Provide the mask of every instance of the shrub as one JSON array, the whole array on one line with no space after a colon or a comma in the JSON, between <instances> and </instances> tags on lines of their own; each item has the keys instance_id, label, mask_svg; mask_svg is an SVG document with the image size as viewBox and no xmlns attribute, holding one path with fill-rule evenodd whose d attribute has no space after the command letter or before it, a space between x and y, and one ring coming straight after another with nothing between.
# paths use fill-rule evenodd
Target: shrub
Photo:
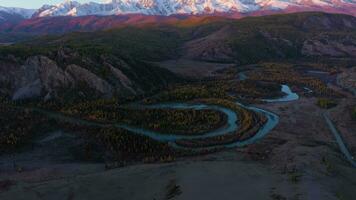
<instances>
[{"instance_id":1,"label":"shrub","mask_svg":"<svg viewBox=\"0 0 356 200\"><path fill-rule=\"evenodd\" d=\"M318 99L316 104L320 107L326 109L328 109L336 106L337 104L334 100L323 98L319 98L321 99Z\"/></svg>"},{"instance_id":2,"label":"shrub","mask_svg":"<svg viewBox=\"0 0 356 200\"><path fill-rule=\"evenodd\" d=\"M355 121L356 119L356 106L354 107L353 108L351 112L352 117Z\"/></svg>"}]
</instances>

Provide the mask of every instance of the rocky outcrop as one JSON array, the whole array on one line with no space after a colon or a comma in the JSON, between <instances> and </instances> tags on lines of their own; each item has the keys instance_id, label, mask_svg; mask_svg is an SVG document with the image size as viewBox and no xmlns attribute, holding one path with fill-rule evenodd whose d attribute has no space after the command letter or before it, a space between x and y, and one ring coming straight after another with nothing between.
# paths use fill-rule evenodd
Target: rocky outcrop
<instances>
[{"instance_id":1,"label":"rocky outcrop","mask_svg":"<svg viewBox=\"0 0 356 200\"><path fill-rule=\"evenodd\" d=\"M303 44L302 50L302 54L306 56L323 56L342 57L356 57L356 41L351 39L346 40L342 41L323 39L309 39L311 40L306 40Z\"/></svg>"},{"instance_id":2,"label":"rocky outcrop","mask_svg":"<svg viewBox=\"0 0 356 200\"><path fill-rule=\"evenodd\" d=\"M38 79L33 82L29 83L26 85L17 89L16 90L12 96L12 99L15 100L26 99L30 98L37 97L41 96L42 91L42 87L41 83L39 79Z\"/></svg>"},{"instance_id":3,"label":"rocky outcrop","mask_svg":"<svg viewBox=\"0 0 356 200\"><path fill-rule=\"evenodd\" d=\"M0 83L8 86L6 88L2 88L2 93L6 93L12 97L12 99L16 100L37 97L48 94L53 95L57 95L56 92L59 88L64 87L69 87L73 84L73 80L62 69L58 67L56 63L48 58L43 56L37 56L27 59L24 65L19 65L15 63L1 63L0 76Z\"/></svg>"},{"instance_id":4,"label":"rocky outcrop","mask_svg":"<svg viewBox=\"0 0 356 200\"><path fill-rule=\"evenodd\" d=\"M0 84L4 87L1 87L0 92L3 95L9 96L14 100L18 100L32 98L38 98L42 97L51 98L58 96L61 90L75 89L84 84L94 91L103 95L106 97L111 97L113 89L110 84L93 73L77 65L69 65L64 70L57 65L54 61L44 56L35 56L27 59L23 65L19 65L15 63L0 63Z\"/></svg>"},{"instance_id":5,"label":"rocky outcrop","mask_svg":"<svg viewBox=\"0 0 356 200\"><path fill-rule=\"evenodd\" d=\"M129 78L119 69L112 66L113 65L108 64L109 69L116 79L118 79L121 84L125 89L129 90L132 94L136 94L136 92L133 88L133 84Z\"/></svg>"},{"instance_id":6,"label":"rocky outcrop","mask_svg":"<svg viewBox=\"0 0 356 200\"><path fill-rule=\"evenodd\" d=\"M121 59L114 56L107 57L103 56L99 59L88 57L82 57L74 51L63 49L51 54L51 58L46 56L33 56L28 58L24 61L12 55L0 59L0 97L6 97L15 100L32 99L36 98L41 100L75 98L110 98L114 96L121 97L125 97L142 94L147 90L158 88L170 81L174 81L171 73L162 69L153 69L153 66L147 65L143 67L139 64L134 62L128 63ZM155 80L154 85L150 80ZM141 71L147 69L147 73Z\"/></svg>"},{"instance_id":7,"label":"rocky outcrop","mask_svg":"<svg viewBox=\"0 0 356 200\"><path fill-rule=\"evenodd\" d=\"M83 83L87 85L89 87L99 92L105 96L106 97L111 97L113 92L113 89L110 84L106 81L100 78L96 75L88 70L83 68L76 65L70 65L66 67L66 72L72 76L76 83Z\"/></svg>"},{"instance_id":8,"label":"rocky outcrop","mask_svg":"<svg viewBox=\"0 0 356 200\"><path fill-rule=\"evenodd\" d=\"M305 30L339 30L337 31L344 30L354 30L356 26L356 19L355 17L340 15L334 15L336 16L322 13L324 14L314 15L309 16L304 20L302 20L301 28Z\"/></svg>"},{"instance_id":9,"label":"rocky outcrop","mask_svg":"<svg viewBox=\"0 0 356 200\"><path fill-rule=\"evenodd\" d=\"M39 78L46 93L55 94L57 89L62 88L70 87L74 85L74 80L70 77L68 73L64 72L61 68L59 68L55 62L46 57L42 56L37 56L29 59L28 60L24 67L25 69L28 68L33 68L37 71Z\"/></svg>"}]
</instances>

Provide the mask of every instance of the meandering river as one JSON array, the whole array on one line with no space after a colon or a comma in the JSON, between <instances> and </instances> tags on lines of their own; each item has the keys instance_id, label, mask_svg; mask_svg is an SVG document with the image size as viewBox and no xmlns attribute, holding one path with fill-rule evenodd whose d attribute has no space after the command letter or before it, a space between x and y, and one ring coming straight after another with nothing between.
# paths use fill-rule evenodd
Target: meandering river
<instances>
[{"instance_id":1,"label":"meandering river","mask_svg":"<svg viewBox=\"0 0 356 200\"><path fill-rule=\"evenodd\" d=\"M201 104L195 104L173 103L165 103L167 104L143 105L138 105L137 109L194 109L198 110L207 109L219 111L223 113L227 116L228 121L227 125L222 127L218 129L207 133L203 135L196 136L182 135L178 135L167 133L164 134L142 128L125 125L120 125L120 128L123 128L132 132L150 137L158 141L167 142L173 142L180 139L202 139L216 136L221 135L232 134L237 131L239 127L238 123L238 119L236 113L229 109L222 107L213 105ZM245 106L237 102L241 106L245 108L261 114L267 118L266 122L254 136L246 140L224 145L220 145L209 147L207 148L227 147L225 148L240 147L255 143L264 137L277 125L279 121L279 117L275 114L271 112L258 108ZM174 147L179 148L175 143L171 143Z\"/></svg>"},{"instance_id":2,"label":"meandering river","mask_svg":"<svg viewBox=\"0 0 356 200\"><path fill-rule=\"evenodd\" d=\"M181 109L210 110L215 110L227 115L227 122L224 126L201 135L187 135L167 133L162 133L140 127L136 127L121 123L103 124L104 123L93 122L65 115L64 114L36 109L36 110L46 114L47 116L67 121L73 123L105 127L106 126L113 126L127 130L137 134L143 135L162 142L168 142L174 146L175 146L175 141L183 139L201 139L234 133L239 129L238 118L237 114L232 110L221 106L197 103L199 104L179 103L161 103L157 104L151 105L134 104L129 106L135 109ZM235 102L239 105L245 108L264 115L267 119L266 123L262 126L256 134L252 137L243 141L239 141L230 144L215 146L212 148L221 147L231 148L234 147L240 147L254 143L265 137L279 122L279 118L276 114L256 107L242 105L238 102ZM282 91L287 94L281 98L268 100L266 102L278 102L297 100L300 97L295 93L293 93L287 85L282 85Z\"/></svg>"},{"instance_id":3,"label":"meandering river","mask_svg":"<svg viewBox=\"0 0 356 200\"><path fill-rule=\"evenodd\" d=\"M297 93L293 92L292 91L288 85L281 85L282 87L281 91L285 94L284 96L279 98L273 99L264 99L262 100L269 103L282 102L294 101L299 99L299 95Z\"/></svg>"},{"instance_id":4,"label":"meandering river","mask_svg":"<svg viewBox=\"0 0 356 200\"><path fill-rule=\"evenodd\" d=\"M144 105L133 105L137 109L194 109L198 110L207 109L219 111L223 113L227 116L228 121L227 125L215 130L202 135L195 136L183 135L179 135L167 133L160 133L142 128L125 125L120 125L120 127L138 134L144 135L152 138L159 141L166 142L173 142L180 139L202 139L217 136L219 135L232 134L237 131L239 127L238 123L238 119L236 113L229 109L222 107L213 105L201 104L172 103L171 103L164 103L166 104ZM232 148L233 147L240 147L255 143L263 138L277 125L279 121L279 117L275 114L271 112L255 107L246 106L236 102L239 105L254 112L264 115L267 119L266 123L262 126L256 134L252 137L243 141L237 141L234 143L223 145L214 146L213 148L220 147ZM265 101L270 103L275 102L284 102L298 100L299 98L298 94L292 92L288 85L282 85L281 91L286 94L282 97L274 99L265 99ZM175 147L179 147L178 146L174 144Z\"/></svg>"},{"instance_id":5,"label":"meandering river","mask_svg":"<svg viewBox=\"0 0 356 200\"><path fill-rule=\"evenodd\" d=\"M228 133L232 133L238 129L238 119L237 115L233 110L223 107L214 105L200 104L176 103L159 103L161 104L147 105L143 105L139 104L129 106L135 109L178 109L185 110L183 109L206 110L213 110L218 111L224 113L227 117L227 124L221 128L206 133L202 135L187 135L167 133L162 133L150 130L143 128L131 126L123 124L118 125L119 127L141 135L145 135L158 141L167 142L173 142L177 140L184 139L195 139L211 137L228 134Z\"/></svg>"}]
</instances>

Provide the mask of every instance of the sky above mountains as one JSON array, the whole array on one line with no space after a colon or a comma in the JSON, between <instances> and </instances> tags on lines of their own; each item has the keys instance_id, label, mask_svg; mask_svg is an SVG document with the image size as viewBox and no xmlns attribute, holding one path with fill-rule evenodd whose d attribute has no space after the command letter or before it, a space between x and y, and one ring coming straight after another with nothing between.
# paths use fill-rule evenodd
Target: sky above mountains
<instances>
[{"instance_id":1,"label":"sky above mountains","mask_svg":"<svg viewBox=\"0 0 356 200\"><path fill-rule=\"evenodd\" d=\"M49 4L51 5L61 3L65 0L0 0L0 6L8 7L12 7L31 8L38 8L45 4ZM93 1L91 2L104 2L104 0L75 0L82 3Z\"/></svg>"}]
</instances>

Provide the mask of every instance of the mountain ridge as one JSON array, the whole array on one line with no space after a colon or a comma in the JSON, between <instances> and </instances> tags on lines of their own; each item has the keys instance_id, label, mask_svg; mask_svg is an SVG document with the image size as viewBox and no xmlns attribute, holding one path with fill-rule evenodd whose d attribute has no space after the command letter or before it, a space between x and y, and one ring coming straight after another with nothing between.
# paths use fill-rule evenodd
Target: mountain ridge
<instances>
[{"instance_id":1,"label":"mountain ridge","mask_svg":"<svg viewBox=\"0 0 356 200\"><path fill-rule=\"evenodd\" d=\"M158 15L167 16L179 14L195 15L218 14L241 15L263 15L264 13L277 12L283 13L309 11L321 11L348 14L356 16L356 0L335 0L331 1L321 0L201 0L197 1L185 0L110 0L103 3L97 3L93 2L85 3L80 3L76 1L67 0L62 3L54 5L44 5L38 9L29 9L0 7L0 11L10 14L19 15L27 19L31 18L65 16L78 16L99 15L103 16L112 15L138 14L151 15Z\"/></svg>"},{"instance_id":2,"label":"mountain ridge","mask_svg":"<svg viewBox=\"0 0 356 200\"><path fill-rule=\"evenodd\" d=\"M166 16L154 15L132 14L121 15L99 16L92 15L90 16L83 16L75 17L65 16L51 17L35 18L23 20L18 23L11 26L0 26L0 31L8 32L31 33L56 34L79 31L93 31L117 28L125 26L135 26L137 27L150 25L154 25L158 26L164 24L176 23L181 24L190 24L201 23L201 21L210 21L232 20L247 17L259 17L260 13L251 13L248 15L229 15L221 13L217 15L174 15ZM293 14L293 13L268 12L268 15L274 15ZM321 12L314 12L295 12L298 13L323 13ZM338 15L344 15L343 13Z\"/></svg>"},{"instance_id":3,"label":"mountain ridge","mask_svg":"<svg viewBox=\"0 0 356 200\"><path fill-rule=\"evenodd\" d=\"M4 7L0 5L0 12L3 12L9 14L18 15L24 18L31 18L32 16L36 11L36 9L29 9L13 7Z\"/></svg>"},{"instance_id":4,"label":"mountain ridge","mask_svg":"<svg viewBox=\"0 0 356 200\"><path fill-rule=\"evenodd\" d=\"M260 11L295 9L303 9L307 10L314 9L332 9L347 12L354 10L356 5L356 2L352 0L335 0L331 1L317 0L289 0L287 1L281 0L201 0L197 1L181 0L111 0L104 3L95 3L91 2L82 4L75 1L66 1L63 3L51 6L46 5L39 9L32 17L65 16L75 16L98 15L106 15L127 14L136 13L150 15L163 15L168 16L174 14L201 14L224 13L246 13Z\"/></svg>"}]
</instances>

